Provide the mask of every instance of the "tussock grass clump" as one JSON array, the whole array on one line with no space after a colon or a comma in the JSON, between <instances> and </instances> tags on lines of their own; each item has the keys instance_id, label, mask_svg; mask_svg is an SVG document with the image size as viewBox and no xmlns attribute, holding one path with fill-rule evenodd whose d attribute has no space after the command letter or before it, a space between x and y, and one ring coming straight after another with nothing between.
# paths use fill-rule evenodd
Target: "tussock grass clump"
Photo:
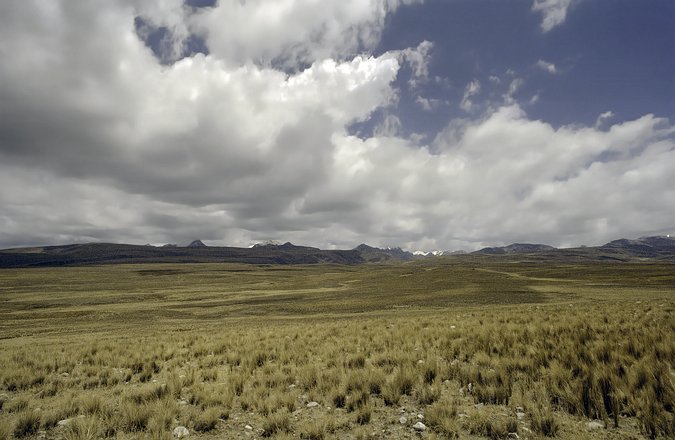
<instances>
[{"instance_id":1,"label":"tussock grass clump","mask_svg":"<svg viewBox=\"0 0 675 440\"><path fill-rule=\"evenodd\" d=\"M412 395L415 385L417 381L417 376L414 371L408 368L401 368L395 376L393 382L395 389L402 395Z\"/></svg>"},{"instance_id":2,"label":"tussock grass clump","mask_svg":"<svg viewBox=\"0 0 675 440\"><path fill-rule=\"evenodd\" d=\"M103 399L99 395L83 395L79 400L78 405L82 414L89 415L96 415L102 413L104 410L104 403Z\"/></svg>"},{"instance_id":3,"label":"tussock grass clump","mask_svg":"<svg viewBox=\"0 0 675 440\"><path fill-rule=\"evenodd\" d=\"M347 398L347 397L346 393L339 391L341 392L336 392L333 396L332 400L333 404L336 408L344 408L346 404Z\"/></svg>"},{"instance_id":4,"label":"tussock grass clump","mask_svg":"<svg viewBox=\"0 0 675 440\"><path fill-rule=\"evenodd\" d=\"M369 403L370 399L370 394L365 391L359 391L349 396L347 401L347 405L346 407L349 412L355 411L363 407Z\"/></svg>"},{"instance_id":5,"label":"tussock grass clump","mask_svg":"<svg viewBox=\"0 0 675 440\"><path fill-rule=\"evenodd\" d=\"M286 433L290 431L291 427L291 423L289 414L285 411L281 411L269 415L264 419L262 427L262 437L270 437L277 434Z\"/></svg>"},{"instance_id":6,"label":"tussock grass clump","mask_svg":"<svg viewBox=\"0 0 675 440\"><path fill-rule=\"evenodd\" d=\"M355 420L357 424L361 425L365 425L370 423L372 415L372 406L369 404L364 404L366 405L360 406L356 414Z\"/></svg>"},{"instance_id":7,"label":"tussock grass clump","mask_svg":"<svg viewBox=\"0 0 675 440\"><path fill-rule=\"evenodd\" d=\"M18 413L24 411L28 409L30 404L30 399L25 396L20 396L8 402L4 407L5 410L10 413Z\"/></svg>"},{"instance_id":8,"label":"tussock grass clump","mask_svg":"<svg viewBox=\"0 0 675 440\"><path fill-rule=\"evenodd\" d=\"M366 363L366 359L364 355L360 354L358 354L353 356L346 360L345 365L346 368L353 369L360 369L364 368Z\"/></svg>"},{"instance_id":9,"label":"tussock grass clump","mask_svg":"<svg viewBox=\"0 0 675 440\"><path fill-rule=\"evenodd\" d=\"M143 431L147 428L151 415L151 409L148 404L136 404L129 402L121 404L119 415L119 422L121 429L127 432L138 432Z\"/></svg>"},{"instance_id":10,"label":"tussock grass clump","mask_svg":"<svg viewBox=\"0 0 675 440\"><path fill-rule=\"evenodd\" d=\"M216 408L212 408L200 413L196 418L193 423L193 427L195 431L200 432L207 432L213 430L217 425L219 419L222 413Z\"/></svg>"},{"instance_id":11,"label":"tussock grass clump","mask_svg":"<svg viewBox=\"0 0 675 440\"><path fill-rule=\"evenodd\" d=\"M448 400L447 398L436 402L425 409L425 423L435 432L442 435L446 438L459 438L460 432L460 427L457 421L457 407L455 403Z\"/></svg>"},{"instance_id":12,"label":"tussock grass clump","mask_svg":"<svg viewBox=\"0 0 675 440\"><path fill-rule=\"evenodd\" d=\"M474 435L487 436L488 428L490 423L488 415L483 411L475 410L471 410L467 412L467 417L462 419L463 424L463 428L467 430L470 434Z\"/></svg>"},{"instance_id":13,"label":"tussock grass clump","mask_svg":"<svg viewBox=\"0 0 675 440\"><path fill-rule=\"evenodd\" d=\"M157 385L153 385L147 386L129 391L127 395L128 400L137 404L152 402L163 398L168 395L168 387L162 383Z\"/></svg>"},{"instance_id":14,"label":"tussock grass clump","mask_svg":"<svg viewBox=\"0 0 675 440\"><path fill-rule=\"evenodd\" d=\"M94 416L91 417L77 418L70 421L64 430L63 435L64 440L93 440L101 437L103 433L100 428L101 424L100 420Z\"/></svg>"},{"instance_id":15,"label":"tussock grass clump","mask_svg":"<svg viewBox=\"0 0 675 440\"><path fill-rule=\"evenodd\" d=\"M299 432L300 439L307 440L324 440L326 436L333 433L336 429L337 425L334 417L329 414L318 419L315 419L305 423L300 429Z\"/></svg>"},{"instance_id":16,"label":"tussock grass clump","mask_svg":"<svg viewBox=\"0 0 675 440\"><path fill-rule=\"evenodd\" d=\"M547 437L555 437L559 429L559 425L556 420L550 404L548 395L544 385L540 383L533 384L529 396L529 403L527 407L530 414L532 431Z\"/></svg>"},{"instance_id":17,"label":"tussock grass clump","mask_svg":"<svg viewBox=\"0 0 675 440\"><path fill-rule=\"evenodd\" d=\"M427 385L423 385L423 386L417 389L415 394L417 399L420 404L425 406L430 405L437 401L441 395L441 391L440 387Z\"/></svg>"},{"instance_id":18,"label":"tussock grass clump","mask_svg":"<svg viewBox=\"0 0 675 440\"><path fill-rule=\"evenodd\" d=\"M0 419L0 440L10 440L12 435L12 429L8 421Z\"/></svg>"},{"instance_id":19,"label":"tussock grass clump","mask_svg":"<svg viewBox=\"0 0 675 440\"><path fill-rule=\"evenodd\" d=\"M13 435L17 438L21 438L34 435L40 428L40 417L39 413L33 410L27 410L18 414L15 425L13 431Z\"/></svg>"}]
</instances>

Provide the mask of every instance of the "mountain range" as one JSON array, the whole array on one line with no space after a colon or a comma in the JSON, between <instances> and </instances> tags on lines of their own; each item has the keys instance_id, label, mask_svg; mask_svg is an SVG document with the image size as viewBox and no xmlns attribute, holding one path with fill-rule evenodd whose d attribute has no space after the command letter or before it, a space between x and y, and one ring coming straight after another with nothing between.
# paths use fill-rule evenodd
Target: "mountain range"
<instances>
[{"instance_id":1,"label":"mountain range","mask_svg":"<svg viewBox=\"0 0 675 440\"><path fill-rule=\"evenodd\" d=\"M162 246L103 243L76 244L53 246L18 248L0 250L0 268L133 263L180 263L217 262L259 264L350 264L383 263L433 257L471 259L516 258L520 260L572 262L583 261L611 261L622 262L652 260L665 260L675 262L675 239L668 236L652 236L635 239L618 239L597 247L558 248L541 244L517 243L501 247L489 247L470 253L445 252L413 253L397 248L378 248L362 244L351 250L323 250L314 247L298 246L288 242L282 244L272 243L257 244L249 248L208 246L198 239L184 247L171 244Z\"/></svg>"}]
</instances>

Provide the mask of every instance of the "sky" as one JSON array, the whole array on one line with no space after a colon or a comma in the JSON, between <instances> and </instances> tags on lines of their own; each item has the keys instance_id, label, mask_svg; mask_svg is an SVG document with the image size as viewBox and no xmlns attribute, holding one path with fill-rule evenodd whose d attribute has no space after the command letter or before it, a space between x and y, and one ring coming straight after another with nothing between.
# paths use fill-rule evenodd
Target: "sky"
<instances>
[{"instance_id":1,"label":"sky","mask_svg":"<svg viewBox=\"0 0 675 440\"><path fill-rule=\"evenodd\" d=\"M198 238L213 246L247 246L267 240L348 250L362 243L416 250L469 250L518 242L544 243L556 246L598 245L617 238L675 233L675 4L670 0L97 0L85 2L26 0L0 2L0 248L91 242L186 244Z\"/></svg>"}]
</instances>

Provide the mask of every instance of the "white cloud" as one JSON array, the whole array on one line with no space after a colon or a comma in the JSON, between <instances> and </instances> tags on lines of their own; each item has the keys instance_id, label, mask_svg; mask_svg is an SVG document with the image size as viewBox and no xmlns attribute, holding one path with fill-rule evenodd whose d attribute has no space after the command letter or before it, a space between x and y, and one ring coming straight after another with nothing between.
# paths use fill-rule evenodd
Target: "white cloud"
<instances>
[{"instance_id":1,"label":"white cloud","mask_svg":"<svg viewBox=\"0 0 675 440\"><path fill-rule=\"evenodd\" d=\"M514 96L519 90L522 86L525 81L521 78L515 78L510 82L508 91L503 95L504 103L508 105L511 105L516 103Z\"/></svg>"},{"instance_id":2,"label":"white cloud","mask_svg":"<svg viewBox=\"0 0 675 440\"><path fill-rule=\"evenodd\" d=\"M575 2L575 0L534 0L532 7L533 11L542 13L542 18L541 27L543 32L548 32L555 27L561 24L565 21L569 9Z\"/></svg>"},{"instance_id":3,"label":"white cloud","mask_svg":"<svg viewBox=\"0 0 675 440\"><path fill-rule=\"evenodd\" d=\"M387 114L383 119L380 124L377 125L374 130L374 135L378 137L395 137L399 135L402 125L400 120L396 115Z\"/></svg>"},{"instance_id":4,"label":"white cloud","mask_svg":"<svg viewBox=\"0 0 675 440\"><path fill-rule=\"evenodd\" d=\"M613 112L611 111L606 111L599 115L596 121L595 127L598 128L602 126L606 122L610 120L615 116Z\"/></svg>"},{"instance_id":5,"label":"white cloud","mask_svg":"<svg viewBox=\"0 0 675 440\"><path fill-rule=\"evenodd\" d=\"M537 61L536 66L537 67L551 74L555 74L558 73L557 67L554 63L548 62L541 59Z\"/></svg>"},{"instance_id":6,"label":"white cloud","mask_svg":"<svg viewBox=\"0 0 675 440\"><path fill-rule=\"evenodd\" d=\"M263 64L278 62L287 66L295 66L298 61L306 63L328 58L345 59L356 52L373 49L378 42L385 23L386 16L404 4L418 3L419 0L249 0L245 2L231 1L220 1L215 7L202 10L190 18L191 29L205 36L209 49L216 57L236 63L251 61Z\"/></svg>"},{"instance_id":7,"label":"white cloud","mask_svg":"<svg viewBox=\"0 0 675 440\"><path fill-rule=\"evenodd\" d=\"M432 111L438 108L442 104L441 100L433 98L426 98L421 96L417 96L415 100L416 104L426 111Z\"/></svg>"},{"instance_id":8,"label":"white cloud","mask_svg":"<svg viewBox=\"0 0 675 440\"><path fill-rule=\"evenodd\" d=\"M479 80L476 79L467 84L463 97L460 103L460 108L466 112L472 111L474 107L474 103L472 102L471 98L479 93L481 89L481 85Z\"/></svg>"},{"instance_id":9,"label":"white cloud","mask_svg":"<svg viewBox=\"0 0 675 440\"><path fill-rule=\"evenodd\" d=\"M373 244L448 249L526 240L555 244L596 242L672 228L675 199L675 128L666 120L649 115L603 128L578 126L557 128L529 118L513 98L522 81L512 77L504 101L485 114L474 113L474 120L449 120L446 129L428 146L418 134L402 139L398 130L400 122L391 114L371 137L362 139L347 134L350 123L365 120L377 110L386 112L396 93L394 83L403 60L401 52L339 58L349 45L327 37L295 49L305 30L290 30L276 42L245 36L245 28L232 35L244 54L300 57L307 62L290 74L224 48L208 56L197 55L163 67L135 34L134 19L142 7L133 3L25 1L0 3L0 81L3 103L0 114L0 246L96 240L184 244L197 237L213 244L248 245L253 241L271 238L322 246L349 247L365 241ZM180 27L179 12L165 16L143 5L144 11L158 22ZM372 17L399 5L395 2L370 2L362 17ZM467 102L481 91L477 80L465 88ZM326 6L318 24L341 8L337 3ZM268 20L249 8L258 3L247 1L245 11L254 20ZM373 20L341 17L338 23L366 23ZM292 10L295 2L279 2ZM356 36L366 32L356 24Z\"/></svg>"},{"instance_id":10,"label":"white cloud","mask_svg":"<svg viewBox=\"0 0 675 440\"><path fill-rule=\"evenodd\" d=\"M428 66L431 57L430 52L433 47L433 43L425 40L419 44L416 48L408 48L401 51L401 56L402 60L408 63L412 69L412 75L409 81L410 88L416 88L419 84L427 82L429 73Z\"/></svg>"}]
</instances>

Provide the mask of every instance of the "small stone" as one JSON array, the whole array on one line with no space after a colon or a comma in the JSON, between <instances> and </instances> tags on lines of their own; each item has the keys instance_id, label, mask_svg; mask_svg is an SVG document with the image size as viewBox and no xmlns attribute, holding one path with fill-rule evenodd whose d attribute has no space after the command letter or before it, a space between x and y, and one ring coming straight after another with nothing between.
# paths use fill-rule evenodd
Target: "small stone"
<instances>
[{"instance_id":1,"label":"small stone","mask_svg":"<svg viewBox=\"0 0 675 440\"><path fill-rule=\"evenodd\" d=\"M424 420L424 416L421 414L417 414L417 418L420 420Z\"/></svg>"},{"instance_id":2,"label":"small stone","mask_svg":"<svg viewBox=\"0 0 675 440\"><path fill-rule=\"evenodd\" d=\"M177 426L173 431L173 436L178 439L189 436L189 431L186 427L182 426Z\"/></svg>"},{"instance_id":3,"label":"small stone","mask_svg":"<svg viewBox=\"0 0 675 440\"><path fill-rule=\"evenodd\" d=\"M313 401L306 404L307 409L308 408L314 408L319 406L319 403L315 401Z\"/></svg>"},{"instance_id":4,"label":"small stone","mask_svg":"<svg viewBox=\"0 0 675 440\"><path fill-rule=\"evenodd\" d=\"M407 422L407 418L405 416L401 416L399 419L399 423L403 425L405 425Z\"/></svg>"},{"instance_id":5,"label":"small stone","mask_svg":"<svg viewBox=\"0 0 675 440\"><path fill-rule=\"evenodd\" d=\"M421 359L417 361L417 364L420 365L425 363L425 361Z\"/></svg>"},{"instance_id":6,"label":"small stone","mask_svg":"<svg viewBox=\"0 0 675 440\"><path fill-rule=\"evenodd\" d=\"M520 439L519 435L515 432L510 432L512 433L508 433L507 438L512 439L516 439L516 440Z\"/></svg>"},{"instance_id":7,"label":"small stone","mask_svg":"<svg viewBox=\"0 0 675 440\"><path fill-rule=\"evenodd\" d=\"M459 413L458 416L460 418L465 418L469 416L465 413Z\"/></svg>"},{"instance_id":8,"label":"small stone","mask_svg":"<svg viewBox=\"0 0 675 440\"><path fill-rule=\"evenodd\" d=\"M603 422L599 420L594 420L590 422L589 421L586 425L586 427L588 430L592 430L603 429L605 426Z\"/></svg>"},{"instance_id":9,"label":"small stone","mask_svg":"<svg viewBox=\"0 0 675 440\"><path fill-rule=\"evenodd\" d=\"M413 429L419 432L422 432L426 430L426 425L425 425L421 422L417 422L414 426L413 424Z\"/></svg>"},{"instance_id":10,"label":"small stone","mask_svg":"<svg viewBox=\"0 0 675 440\"><path fill-rule=\"evenodd\" d=\"M244 429L245 427L245 429L250 431L253 430L253 427L247 424L248 425L245 425Z\"/></svg>"},{"instance_id":11,"label":"small stone","mask_svg":"<svg viewBox=\"0 0 675 440\"><path fill-rule=\"evenodd\" d=\"M457 327L455 325L451 325L450 327L451 329L455 329Z\"/></svg>"},{"instance_id":12,"label":"small stone","mask_svg":"<svg viewBox=\"0 0 675 440\"><path fill-rule=\"evenodd\" d=\"M64 419L57 422L57 427L64 427L68 425L70 423L71 419Z\"/></svg>"},{"instance_id":13,"label":"small stone","mask_svg":"<svg viewBox=\"0 0 675 440\"><path fill-rule=\"evenodd\" d=\"M292 384L287 387L290 389L296 388L296 385L294 384Z\"/></svg>"},{"instance_id":14,"label":"small stone","mask_svg":"<svg viewBox=\"0 0 675 440\"><path fill-rule=\"evenodd\" d=\"M525 413L523 412L516 412L517 419L520 420L524 419L525 415Z\"/></svg>"},{"instance_id":15,"label":"small stone","mask_svg":"<svg viewBox=\"0 0 675 440\"><path fill-rule=\"evenodd\" d=\"M484 404L482 403L477 403L479 404L475 404L474 407L478 409L480 409L484 407Z\"/></svg>"}]
</instances>

